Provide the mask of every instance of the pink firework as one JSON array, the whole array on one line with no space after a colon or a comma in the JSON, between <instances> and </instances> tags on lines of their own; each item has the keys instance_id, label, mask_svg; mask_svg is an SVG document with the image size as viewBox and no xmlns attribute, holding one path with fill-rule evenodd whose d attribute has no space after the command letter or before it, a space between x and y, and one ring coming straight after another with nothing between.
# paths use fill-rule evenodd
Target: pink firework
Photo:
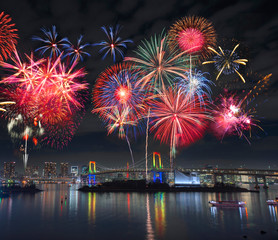
<instances>
[{"instance_id":1,"label":"pink firework","mask_svg":"<svg viewBox=\"0 0 278 240\"><path fill-rule=\"evenodd\" d=\"M171 27L169 31L169 43L172 48L176 48L177 44L181 51L189 52L187 53L192 54L199 54L202 58L206 58L211 55L210 50L209 52L208 47L214 47L216 43L216 34L213 26L211 22L204 18L195 16L189 16L191 17L186 17L179 20L174 23Z\"/></svg>"},{"instance_id":2,"label":"pink firework","mask_svg":"<svg viewBox=\"0 0 278 240\"><path fill-rule=\"evenodd\" d=\"M248 130L251 138L251 130L252 126L256 126L260 128L255 122L257 122L253 118L252 111L251 109L246 111L247 106L244 105L242 100L240 100L239 96L233 95L229 95L227 96L221 96L219 101L220 103L213 112L214 121L213 122L212 127L215 135L222 140L225 135L237 135L240 137L244 137L247 141L249 143L248 137L243 133Z\"/></svg>"},{"instance_id":3,"label":"pink firework","mask_svg":"<svg viewBox=\"0 0 278 240\"><path fill-rule=\"evenodd\" d=\"M155 138L159 139L161 142L170 144L171 155L175 156L176 147L181 146L187 146L191 144L202 137L207 125L207 120L211 119L208 109L202 107L204 103L200 103L197 97L193 99L188 95L183 94L180 90L168 88L168 90L159 91L158 98L151 100L150 99L151 111L150 117L152 118L150 125L152 126L150 130L155 133Z\"/></svg>"},{"instance_id":4,"label":"pink firework","mask_svg":"<svg viewBox=\"0 0 278 240\"><path fill-rule=\"evenodd\" d=\"M191 28L187 28L189 29L182 30L179 34L178 39L177 37L179 47L182 51L186 51L189 53L193 53L201 50L204 44L204 42L205 40L203 35L202 32L197 29Z\"/></svg>"}]
</instances>

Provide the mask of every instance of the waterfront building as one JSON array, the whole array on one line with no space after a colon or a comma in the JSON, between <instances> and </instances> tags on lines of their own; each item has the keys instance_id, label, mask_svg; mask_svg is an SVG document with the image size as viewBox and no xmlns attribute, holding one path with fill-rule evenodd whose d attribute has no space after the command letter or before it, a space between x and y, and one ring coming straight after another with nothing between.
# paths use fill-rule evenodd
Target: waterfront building
<instances>
[{"instance_id":1,"label":"waterfront building","mask_svg":"<svg viewBox=\"0 0 278 240\"><path fill-rule=\"evenodd\" d=\"M200 186L200 179L199 175L195 172L191 172L186 174L187 173L183 173L177 170L174 171L175 181L175 185L178 186Z\"/></svg>"},{"instance_id":2,"label":"waterfront building","mask_svg":"<svg viewBox=\"0 0 278 240\"><path fill-rule=\"evenodd\" d=\"M56 163L52 162L45 162L44 165L44 177L48 178L55 177L56 177L57 173L57 170Z\"/></svg>"},{"instance_id":3,"label":"waterfront building","mask_svg":"<svg viewBox=\"0 0 278 240\"><path fill-rule=\"evenodd\" d=\"M68 177L69 173L69 164L66 162L64 162L60 164L61 177Z\"/></svg>"},{"instance_id":4,"label":"waterfront building","mask_svg":"<svg viewBox=\"0 0 278 240\"><path fill-rule=\"evenodd\" d=\"M89 169L88 165L83 165L81 168L81 174L84 175L88 174L89 170Z\"/></svg>"},{"instance_id":5,"label":"waterfront building","mask_svg":"<svg viewBox=\"0 0 278 240\"><path fill-rule=\"evenodd\" d=\"M10 179L15 177L15 167L16 163L14 162L4 162L4 178Z\"/></svg>"},{"instance_id":6,"label":"waterfront building","mask_svg":"<svg viewBox=\"0 0 278 240\"><path fill-rule=\"evenodd\" d=\"M25 170L25 175L28 177L38 177L39 173L39 168L40 167L36 166L30 165L32 166L27 166Z\"/></svg>"},{"instance_id":7,"label":"waterfront building","mask_svg":"<svg viewBox=\"0 0 278 240\"><path fill-rule=\"evenodd\" d=\"M71 166L71 176L73 177L77 177L78 175L78 166Z\"/></svg>"}]
</instances>

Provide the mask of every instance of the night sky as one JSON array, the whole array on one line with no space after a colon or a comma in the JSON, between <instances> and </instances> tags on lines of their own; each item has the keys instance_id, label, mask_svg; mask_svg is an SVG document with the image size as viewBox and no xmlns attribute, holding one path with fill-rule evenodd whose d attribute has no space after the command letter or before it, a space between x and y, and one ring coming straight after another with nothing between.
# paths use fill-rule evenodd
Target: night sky
<instances>
[{"instance_id":1,"label":"night sky","mask_svg":"<svg viewBox=\"0 0 278 240\"><path fill-rule=\"evenodd\" d=\"M67 37L74 43L81 33L85 42L94 43L99 42L105 38L100 26L107 26L119 24L123 26L120 35L124 39L128 38L133 40L135 44L129 44L125 56L134 56L133 52L143 39L159 33L164 29L168 31L169 27L179 18L190 15L202 16L213 22L219 43L225 38L229 47L232 39L236 39L247 49L245 52L249 60L247 67L243 73L252 72L264 75L272 73L271 82L266 94L262 94L256 100L258 104L256 118L261 121L260 125L264 130L255 129L250 145L243 139L236 137L227 137L221 142L210 134L206 134L204 138L190 146L179 151L176 158L176 165L186 167L202 167L208 164L216 165L227 168L243 167L252 168L269 168L278 169L278 121L277 69L278 55L278 17L274 1L261 0L257 1L230 1L216 0L212 1L178 0L161 1L155 0L113 0L109 1L77 0L53 0L49 1L39 0L10 0L0 2L0 10L11 16L18 30L19 39L17 48L21 54L28 53L38 47L39 43L31 40L32 35L42 36L41 27L51 28L55 24L60 37ZM86 113L72 141L63 150L57 150L44 146L37 150L30 150L29 164L42 166L43 161L53 161L59 163L66 160L73 165L82 165L94 161L108 167L123 166L130 157L127 143L118 139L116 135L107 135L106 129L96 115L91 114L93 107L89 96L86 106ZM78 66L85 67L87 73L86 80L90 85L90 93L98 75L107 67L114 64L109 57L101 62L101 56L98 52L99 48L91 47L86 50L92 55ZM0 148L1 153L0 162L1 169L4 161L16 161L18 168L22 168L22 157L11 141L6 129L6 123L2 118L1 123ZM131 142L136 162L144 158L145 150L145 136L141 135ZM149 152L160 151L165 162L169 155L169 147L158 143L151 139L149 145ZM215 80L215 74L211 73L210 79Z\"/></svg>"}]
</instances>

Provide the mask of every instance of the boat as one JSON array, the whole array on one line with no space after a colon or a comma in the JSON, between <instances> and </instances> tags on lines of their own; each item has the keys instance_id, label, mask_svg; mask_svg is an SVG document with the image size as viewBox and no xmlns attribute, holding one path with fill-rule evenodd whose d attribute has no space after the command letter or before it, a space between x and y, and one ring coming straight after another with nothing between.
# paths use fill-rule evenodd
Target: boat
<instances>
[{"instance_id":1,"label":"boat","mask_svg":"<svg viewBox=\"0 0 278 240\"><path fill-rule=\"evenodd\" d=\"M275 200L268 200L266 201L268 205L278 205L278 197L276 197Z\"/></svg>"},{"instance_id":2,"label":"boat","mask_svg":"<svg viewBox=\"0 0 278 240\"><path fill-rule=\"evenodd\" d=\"M246 203L247 202L241 201L230 200L228 201L209 201L209 202L212 206L219 207L244 207Z\"/></svg>"}]
</instances>

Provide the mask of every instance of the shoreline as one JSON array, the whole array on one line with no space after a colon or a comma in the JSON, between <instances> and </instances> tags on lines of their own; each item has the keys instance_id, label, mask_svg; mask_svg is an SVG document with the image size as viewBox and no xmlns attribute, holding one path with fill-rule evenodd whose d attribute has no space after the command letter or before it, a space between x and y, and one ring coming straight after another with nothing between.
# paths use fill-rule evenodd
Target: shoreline
<instances>
[{"instance_id":1,"label":"shoreline","mask_svg":"<svg viewBox=\"0 0 278 240\"><path fill-rule=\"evenodd\" d=\"M164 192L214 192L218 193L233 192L253 192L258 193L261 191L257 190L251 190L244 188L237 188L239 187L233 188L228 188L208 187L182 187L156 188L147 188L143 189L137 188L139 189L133 188L119 188L99 187L94 187L84 186L80 188L79 187L78 191L85 192L98 192L102 193L113 192L138 192L143 193Z\"/></svg>"}]
</instances>

